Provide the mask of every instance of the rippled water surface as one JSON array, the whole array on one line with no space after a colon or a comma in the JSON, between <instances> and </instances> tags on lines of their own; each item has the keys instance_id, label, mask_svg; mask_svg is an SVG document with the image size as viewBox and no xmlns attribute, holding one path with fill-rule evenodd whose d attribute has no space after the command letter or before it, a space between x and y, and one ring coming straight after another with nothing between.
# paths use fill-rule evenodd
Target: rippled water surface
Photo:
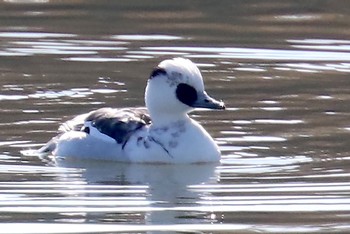
<instances>
[{"instance_id":1,"label":"rippled water surface","mask_svg":"<svg viewBox=\"0 0 350 234\"><path fill-rule=\"evenodd\" d=\"M0 110L0 233L111 233L120 232L143 233L165 232L214 233L347 233L350 228L350 146L349 142L350 128L350 34L349 1L306 1L167 1L49 1L2 0L0 4ZM196 110L191 115L205 127L216 140L222 152L221 163L213 165L134 165L105 162L56 162L52 159L22 156L20 150L39 147L56 134L59 124L72 116L105 106L121 107L144 105L143 94L149 73L161 60L177 56L190 58L200 66L209 93L224 100L228 109L222 112Z\"/></svg>"}]
</instances>

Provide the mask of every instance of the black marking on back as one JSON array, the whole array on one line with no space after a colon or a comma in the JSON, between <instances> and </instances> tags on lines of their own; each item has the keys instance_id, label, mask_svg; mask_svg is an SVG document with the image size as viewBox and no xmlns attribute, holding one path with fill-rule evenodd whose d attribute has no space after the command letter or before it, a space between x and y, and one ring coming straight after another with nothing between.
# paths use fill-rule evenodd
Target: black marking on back
<instances>
[{"instance_id":1,"label":"black marking on back","mask_svg":"<svg viewBox=\"0 0 350 234\"><path fill-rule=\"evenodd\" d=\"M152 72L150 76L150 79L159 75L165 75L166 77L167 73L166 70L162 68L158 67L156 67Z\"/></svg>"},{"instance_id":2,"label":"black marking on back","mask_svg":"<svg viewBox=\"0 0 350 234\"><path fill-rule=\"evenodd\" d=\"M92 126L102 133L107 135L112 138L116 140L117 143L125 145L132 133L146 125L150 125L151 120L146 109L144 108L122 109L102 108L91 113L87 116L86 121L90 121Z\"/></svg>"},{"instance_id":3,"label":"black marking on back","mask_svg":"<svg viewBox=\"0 0 350 234\"><path fill-rule=\"evenodd\" d=\"M82 131L88 134L90 134L90 128L88 127L84 127L83 126Z\"/></svg>"},{"instance_id":4,"label":"black marking on back","mask_svg":"<svg viewBox=\"0 0 350 234\"><path fill-rule=\"evenodd\" d=\"M184 83L181 83L177 86L176 91L176 95L179 100L183 103L189 106L192 106L197 99L198 98L197 91L193 87L189 85Z\"/></svg>"}]
</instances>

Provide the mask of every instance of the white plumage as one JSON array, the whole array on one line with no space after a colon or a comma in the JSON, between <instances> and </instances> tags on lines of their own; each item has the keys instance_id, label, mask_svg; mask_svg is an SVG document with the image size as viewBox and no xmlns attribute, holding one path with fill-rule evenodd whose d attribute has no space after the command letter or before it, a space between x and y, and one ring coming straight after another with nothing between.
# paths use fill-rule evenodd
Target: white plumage
<instances>
[{"instance_id":1,"label":"white plumage","mask_svg":"<svg viewBox=\"0 0 350 234\"><path fill-rule=\"evenodd\" d=\"M206 94L201 74L196 65L187 59L177 58L161 62L153 71L148 81L145 93L146 108L125 108L121 109L109 108L103 108L74 118L61 125L59 129L62 132L37 151L42 154L52 154L59 157L81 159L94 159L144 163L191 163L214 162L220 160L220 151L214 141L205 129L198 123L189 117L188 113L197 107L213 109L225 109L224 103L213 99Z\"/></svg>"}]
</instances>

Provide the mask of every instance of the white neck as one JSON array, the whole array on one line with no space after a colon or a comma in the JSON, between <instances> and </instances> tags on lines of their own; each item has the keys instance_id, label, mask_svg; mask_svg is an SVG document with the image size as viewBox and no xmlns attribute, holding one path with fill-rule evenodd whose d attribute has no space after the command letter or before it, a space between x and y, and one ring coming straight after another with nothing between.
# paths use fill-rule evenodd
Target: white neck
<instances>
[{"instance_id":1,"label":"white neck","mask_svg":"<svg viewBox=\"0 0 350 234\"><path fill-rule=\"evenodd\" d=\"M158 114L151 114L152 126L156 127L160 127L170 125L173 123L180 121L184 121L186 122L191 120L187 113L178 114L174 115L173 113L160 113Z\"/></svg>"}]
</instances>

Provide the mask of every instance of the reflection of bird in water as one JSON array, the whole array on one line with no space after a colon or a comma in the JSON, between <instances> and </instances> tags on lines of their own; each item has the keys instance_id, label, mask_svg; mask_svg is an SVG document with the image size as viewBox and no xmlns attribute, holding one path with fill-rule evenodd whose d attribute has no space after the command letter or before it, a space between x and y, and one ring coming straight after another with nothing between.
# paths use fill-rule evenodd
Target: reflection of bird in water
<instances>
[{"instance_id":1,"label":"reflection of bird in water","mask_svg":"<svg viewBox=\"0 0 350 234\"><path fill-rule=\"evenodd\" d=\"M56 166L68 169L71 168L79 168L82 174L80 178L84 184L90 185L94 185L94 194L98 194L103 201L103 191L99 194L99 184L105 190L110 186L111 190L116 185L122 192L116 191L119 196L123 197L123 200L128 201L128 197L132 200L136 197L140 196L146 200L136 199L130 207L130 202L120 207L121 212L128 212L129 208L131 213L139 209L141 213L145 212L145 222L151 224L173 224L186 222L187 219L180 219L190 213L196 212L196 202L204 195L198 190L194 191L189 188L191 185L208 184L215 184L218 179L218 175L215 170L217 166L217 163L199 164L176 164L178 165L164 164L160 165L154 164L130 164L113 162L90 160L83 160L77 161L60 159L55 162ZM182 210L178 207L188 207L188 210ZM110 199L113 195L109 190L108 196ZM64 178L67 175L61 174ZM87 198L91 194L86 194ZM118 206L113 208L118 210ZM66 179L71 180L68 176ZM83 195L80 192L79 196Z\"/></svg>"}]
</instances>

